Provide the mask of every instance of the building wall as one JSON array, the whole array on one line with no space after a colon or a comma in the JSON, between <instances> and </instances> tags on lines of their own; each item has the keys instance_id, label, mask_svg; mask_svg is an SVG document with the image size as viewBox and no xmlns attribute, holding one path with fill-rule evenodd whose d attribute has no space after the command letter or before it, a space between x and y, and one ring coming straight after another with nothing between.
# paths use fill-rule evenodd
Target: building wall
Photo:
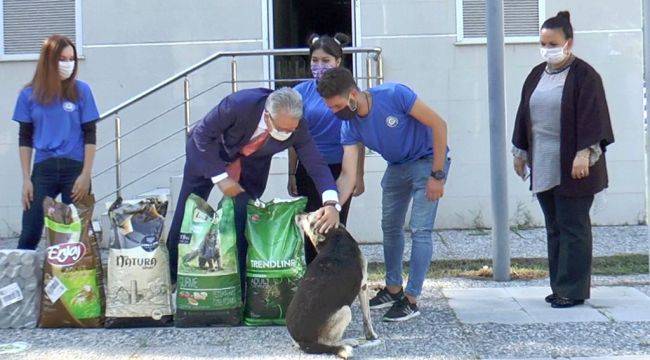
<instances>
[{"instance_id":1,"label":"building wall","mask_svg":"<svg viewBox=\"0 0 650 360\"><path fill-rule=\"evenodd\" d=\"M386 81L401 82L411 87L421 99L438 111L448 123L452 165L445 196L439 208L437 226L443 228L466 228L490 224L489 157L489 133L486 64L486 45L458 45L456 34L456 0L359 0L359 45L382 47ZM91 84L101 111L105 111L150 86L217 51L226 50L260 49L265 46L266 0L219 1L163 2L151 0L130 2L88 0L83 0L84 58L81 63L80 78ZM614 6L607 0L578 0L570 2L546 0L546 15L551 16L559 10L570 9L576 31L575 53L593 65L603 76L617 142L607 152L611 187L596 200L593 212L595 224L635 224L645 217L645 174L642 93L643 64L641 2L637 0L621 0ZM18 89L31 78L35 62L1 62L0 69L2 84L0 92L0 137L0 186L7 190L0 199L0 235L4 236L19 231L21 183L17 153L17 126L10 119ZM386 165L380 157L368 157L366 164L366 194L354 199L349 227L363 240L380 240L381 191L379 183ZM540 61L536 43L506 45L506 72L508 139L511 131L523 81L532 67ZM182 81L121 113L124 132L182 101ZM508 175L510 213L513 223L542 225L541 211L525 184L510 171ZM123 152L125 157L184 125L181 107L124 139ZM150 151L129 161L123 169L125 183L183 151L183 135L179 134ZM196 93L230 77L228 61L218 61L190 77L191 93ZM181 172L182 160L124 191L127 197L153 188L169 186L169 177ZM274 161L266 197L286 197L286 158L279 156ZM228 83L205 94L192 103L192 119L197 120L231 90ZM265 75L261 59L242 59L239 63L240 79L261 79ZM100 195L112 190L114 174L110 172L94 180L95 193ZM112 162L113 152L109 147L98 154L94 172L101 171ZM99 126L99 145L113 138L113 123L110 119Z\"/></svg>"}]
</instances>

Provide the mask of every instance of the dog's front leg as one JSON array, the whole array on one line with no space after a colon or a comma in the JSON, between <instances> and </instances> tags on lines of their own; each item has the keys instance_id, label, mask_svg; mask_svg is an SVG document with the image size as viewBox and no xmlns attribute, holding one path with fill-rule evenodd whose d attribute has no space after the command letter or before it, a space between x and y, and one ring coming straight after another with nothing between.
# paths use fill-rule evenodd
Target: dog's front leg
<instances>
[{"instance_id":1,"label":"dog's front leg","mask_svg":"<svg viewBox=\"0 0 650 360\"><path fill-rule=\"evenodd\" d=\"M367 340L373 340L378 339L378 336L375 332L373 328L370 309L369 305L368 286L367 260L361 254L362 272L363 276L362 279L361 288L359 294L359 301L363 316L364 332Z\"/></svg>"}]
</instances>

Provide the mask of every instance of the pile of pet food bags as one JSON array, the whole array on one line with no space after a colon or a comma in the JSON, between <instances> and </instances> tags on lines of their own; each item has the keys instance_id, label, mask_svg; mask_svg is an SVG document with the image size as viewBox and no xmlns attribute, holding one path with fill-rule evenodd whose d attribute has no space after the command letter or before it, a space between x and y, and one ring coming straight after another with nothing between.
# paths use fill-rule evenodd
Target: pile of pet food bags
<instances>
[{"instance_id":1,"label":"pile of pet food bags","mask_svg":"<svg viewBox=\"0 0 650 360\"><path fill-rule=\"evenodd\" d=\"M166 247L164 219L167 203L153 198L134 201L118 200L108 209L114 235L109 246L107 271L103 270L97 241L92 230L93 196L89 195L76 204L67 205L46 197L44 204L44 219L48 242L45 255L29 250L0 250L0 328L59 327L141 327L174 325L180 327L238 325L284 325L286 310L306 269L302 234L294 220L297 214L304 211L307 199L275 200L267 203L250 201L247 210L246 233L248 244L246 278L246 295L243 300L237 252L233 199L224 198L215 211L204 199L192 194L186 202L179 243L177 285L173 294L169 270L169 255Z\"/></svg>"}]
</instances>

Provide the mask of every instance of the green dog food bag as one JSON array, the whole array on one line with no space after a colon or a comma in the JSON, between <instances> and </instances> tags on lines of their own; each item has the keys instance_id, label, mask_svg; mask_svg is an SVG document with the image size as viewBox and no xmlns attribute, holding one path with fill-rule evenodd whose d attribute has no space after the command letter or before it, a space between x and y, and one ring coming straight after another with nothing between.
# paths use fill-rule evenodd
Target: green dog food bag
<instances>
[{"instance_id":1,"label":"green dog food bag","mask_svg":"<svg viewBox=\"0 0 650 360\"><path fill-rule=\"evenodd\" d=\"M298 282L304 274L306 268L303 236L295 221L295 216L304 211L307 201L305 197L288 200L275 200L265 203L258 201L249 203L247 209L246 236L248 242L247 263L247 290L244 320L245 324L253 326L270 325L286 325L285 319L286 311L297 289Z\"/></svg>"},{"instance_id":2,"label":"green dog food bag","mask_svg":"<svg viewBox=\"0 0 650 360\"><path fill-rule=\"evenodd\" d=\"M241 289L237 258L236 236L234 220L234 204L232 198L224 197L217 211L213 210L208 203L195 194L191 194L186 202L178 248L178 270L175 325L181 327L225 325L237 325L241 323L242 313Z\"/></svg>"}]
</instances>

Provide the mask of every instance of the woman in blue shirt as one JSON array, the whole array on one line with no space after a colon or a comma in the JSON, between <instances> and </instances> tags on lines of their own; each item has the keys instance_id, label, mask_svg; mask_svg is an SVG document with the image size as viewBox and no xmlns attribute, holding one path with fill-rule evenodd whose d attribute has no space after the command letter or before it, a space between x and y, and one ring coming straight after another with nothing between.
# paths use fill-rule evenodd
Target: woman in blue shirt
<instances>
[{"instance_id":1,"label":"woman in blue shirt","mask_svg":"<svg viewBox=\"0 0 650 360\"><path fill-rule=\"evenodd\" d=\"M350 39L346 34L338 33L333 36L312 34L308 40L310 47L310 57L311 69L314 79L300 83L295 88L302 96L304 106L303 115L304 121L307 121L310 133L319 150L332 171L333 178L338 178L340 173L343 155L343 149L340 136L341 120L332 113L317 92L317 83L323 73L330 69L340 67L343 56L342 47L348 44ZM318 210L322 206L321 197L305 169L298 161L295 151L289 150L289 174L288 191L291 196L306 196L308 200L306 211L310 212ZM358 181L354 196L359 196L364 192L363 171L364 151L360 151ZM316 257L316 253L310 242L306 241L305 246L307 264ZM340 221L345 225L350 204L350 199L342 207L340 213Z\"/></svg>"},{"instance_id":2,"label":"woman in blue shirt","mask_svg":"<svg viewBox=\"0 0 650 360\"><path fill-rule=\"evenodd\" d=\"M22 228L18 249L35 249L41 237L44 222L43 201L46 196L54 198L60 194L63 202L68 204L80 200L90 192L91 180L91 171L95 153L96 136L95 123L99 116L90 87L85 83L76 79L78 64L76 48L70 39L59 35L53 35L44 42L33 79L19 94L12 119L19 123L19 149L23 178L22 203L23 207ZM31 165L34 149L35 153L33 169Z\"/></svg>"}]
</instances>

